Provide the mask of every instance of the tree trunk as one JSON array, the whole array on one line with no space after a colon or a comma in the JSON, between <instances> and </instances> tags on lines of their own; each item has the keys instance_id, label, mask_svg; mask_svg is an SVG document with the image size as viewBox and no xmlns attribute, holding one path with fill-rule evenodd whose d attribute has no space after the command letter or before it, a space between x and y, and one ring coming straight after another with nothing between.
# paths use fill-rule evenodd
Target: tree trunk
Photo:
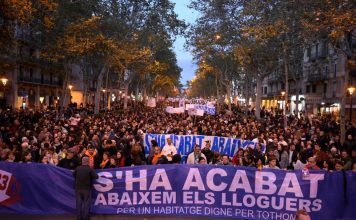
<instances>
[{"instance_id":1,"label":"tree trunk","mask_svg":"<svg viewBox=\"0 0 356 220\"><path fill-rule=\"evenodd\" d=\"M216 107L216 113L219 114L220 112L220 95L218 81L218 77L217 73L215 78L216 94L216 100L217 98Z\"/></svg>"},{"instance_id":2,"label":"tree trunk","mask_svg":"<svg viewBox=\"0 0 356 220\"><path fill-rule=\"evenodd\" d=\"M261 104L262 88L262 78L257 74L256 73L257 78L256 76L256 96L255 111L255 115L257 119L260 119Z\"/></svg>"},{"instance_id":3,"label":"tree trunk","mask_svg":"<svg viewBox=\"0 0 356 220\"><path fill-rule=\"evenodd\" d=\"M296 104L295 102L296 106L296 111L295 109L296 113L295 113L298 118L299 118L299 106L298 108L299 104L299 98L300 100L299 95L300 95L299 92L300 91L299 86L299 84L300 86L299 81L296 82L298 83L296 87L297 88L296 95Z\"/></svg>"},{"instance_id":4,"label":"tree trunk","mask_svg":"<svg viewBox=\"0 0 356 220\"><path fill-rule=\"evenodd\" d=\"M250 93L251 85L249 73L247 71L245 86L245 95L246 93L245 98L246 99L245 102L247 107L249 107L249 101L251 96Z\"/></svg>"},{"instance_id":5,"label":"tree trunk","mask_svg":"<svg viewBox=\"0 0 356 220\"><path fill-rule=\"evenodd\" d=\"M101 88L103 79L103 75L106 69L105 65L101 70L100 73L97 78L97 85L95 97L95 101L94 114L98 114L100 109L100 102Z\"/></svg>"},{"instance_id":6,"label":"tree trunk","mask_svg":"<svg viewBox=\"0 0 356 220\"><path fill-rule=\"evenodd\" d=\"M108 91L107 104L107 110L109 111L111 108L111 103L112 89L110 89L112 88L108 89L107 93Z\"/></svg>"},{"instance_id":7,"label":"tree trunk","mask_svg":"<svg viewBox=\"0 0 356 220\"><path fill-rule=\"evenodd\" d=\"M146 105L147 97L147 91L146 86L143 91L143 101L144 105Z\"/></svg>"},{"instance_id":8,"label":"tree trunk","mask_svg":"<svg viewBox=\"0 0 356 220\"><path fill-rule=\"evenodd\" d=\"M63 80L62 91L61 96L59 102L59 115L63 115L62 114L64 111L64 106L65 106L68 93L67 84L68 86L68 70L67 65L69 65L65 63L64 66L65 75Z\"/></svg>"},{"instance_id":9,"label":"tree trunk","mask_svg":"<svg viewBox=\"0 0 356 220\"><path fill-rule=\"evenodd\" d=\"M285 130L287 127L287 118L286 113L287 115L287 109L286 109L288 102L289 89L288 76L288 69L287 58L286 47L285 44L283 49L284 53L284 61L285 79L285 98L284 96L285 101L283 110L284 128Z\"/></svg>"},{"instance_id":10,"label":"tree trunk","mask_svg":"<svg viewBox=\"0 0 356 220\"><path fill-rule=\"evenodd\" d=\"M342 97L340 109L340 136L341 134L340 140L341 144L343 144L345 140L346 132L346 115L345 108L347 96L347 89L349 81L349 70L348 65L346 60L346 65L344 82L343 93L344 94Z\"/></svg>"},{"instance_id":11,"label":"tree trunk","mask_svg":"<svg viewBox=\"0 0 356 220\"><path fill-rule=\"evenodd\" d=\"M128 85L129 87L128 83L125 83L124 99L124 110L126 110L128 105Z\"/></svg>"},{"instance_id":12,"label":"tree trunk","mask_svg":"<svg viewBox=\"0 0 356 220\"><path fill-rule=\"evenodd\" d=\"M227 85L227 90L228 104L228 109L231 113L232 108L231 103L231 92L232 88L231 90L232 85L232 81L229 81Z\"/></svg>"},{"instance_id":13,"label":"tree trunk","mask_svg":"<svg viewBox=\"0 0 356 220\"><path fill-rule=\"evenodd\" d=\"M100 109L100 102L101 88L102 78L101 80L98 76L97 86L95 95L94 110L94 114L98 114Z\"/></svg>"},{"instance_id":14,"label":"tree trunk","mask_svg":"<svg viewBox=\"0 0 356 220\"><path fill-rule=\"evenodd\" d=\"M105 112L109 109L110 95L108 88L108 77L109 71L106 72L106 77L105 88L106 92L104 94L104 105L103 107L105 108ZM105 101L107 98L107 105L105 105ZM109 93L109 97L107 96Z\"/></svg>"}]
</instances>

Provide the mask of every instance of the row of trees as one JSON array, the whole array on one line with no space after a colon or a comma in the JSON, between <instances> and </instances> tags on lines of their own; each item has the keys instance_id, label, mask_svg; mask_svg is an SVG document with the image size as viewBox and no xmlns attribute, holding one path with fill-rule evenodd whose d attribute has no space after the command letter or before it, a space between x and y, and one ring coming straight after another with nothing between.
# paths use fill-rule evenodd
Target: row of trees
<instances>
[{"instance_id":1,"label":"row of trees","mask_svg":"<svg viewBox=\"0 0 356 220\"><path fill-rule=\"evenodd\" d=\"M125 88L125 93L140 91L145 95L149 94L153 95L160 91L164 96L176 92L175 88L180 86L179 80L181 70L177 65L176 57L172 49L172 44L177 35L183 34L186 24L178 18L174 11L174 5L168 0L35 0L4 0L0 6L1 19L1 37L0 42L3 54L7 54L8 58L16 57L16 41L15 32L19 29L28 29L35 40L36 47L40 48L41 56L56 63L62 64L64 84L63 91L67 91L68 83L72 78L73 64L79 65L83 76L84 98L92 87L96 88L95 95L95 112L99 111L100 92L102 88ZM67 97L60 97L62 103ZM63 94L68 97L68 92Z\"/></svg>"},{"instance_id":2,"label":"row of trees","mask_svg":"<svg viewBox=\"0 0 356 220\"><path fill-rule=\"evenodd\" d=\"M302 0L218 0L214 1L206 0L197 0L191 2L190 7L200 12L201 16L188 31L188 45L194 53L198 68L196 78L190 84L190 91L192 96L206 94L204 83L214 89L208 96L214 95L222 102L222 94L230 97L232 86L238 86L241 94L248 100L251 96L255 101L256 117L260 117L262 86L262 80L270 74L277 71L283 72L285 88L288 88L288 83L291 79L297 82L296 78L302 74L303 48L308 44L319 39L326 39L335 50L347 59L347 69L355 63L355 53L352 53L350 38L355 29L356 20L355 16L356 12L354 1L348 0L318 0L314 1ZM345 87L348 82L348 70L346 70ZM286 89L285 97L287 102L288 94L288 89ZM344 108L341 112L341 116L345 115ZM256 85L256 92L252 91ZM297 90L297 102L299 89ZM301 88L301 84L296 87Z\"/></svg>"}]
</instances>

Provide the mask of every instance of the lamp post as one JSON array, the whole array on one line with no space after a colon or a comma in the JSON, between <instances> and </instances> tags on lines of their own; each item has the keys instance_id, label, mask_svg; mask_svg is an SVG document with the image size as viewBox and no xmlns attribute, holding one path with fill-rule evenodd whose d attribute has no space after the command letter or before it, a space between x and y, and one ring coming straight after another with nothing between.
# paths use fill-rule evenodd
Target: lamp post
<instances>
[{"instance_id":1,"label":"lamp post","mask_svg":"<svg viewBox=\"0 0 356 220\"><path fill-rule=\"evenodd\" d=\"M286 92L284 91L281 92L282 97L282 101L284 99L282 107L283 107L283 121L284 127L286 130L287 124L286 109L286 96L285 98Z\"/></svg>"},{"instance_id":2,"label":"lamp post","mask_svg":"<svg viewBox=\"0 0 356 220\"><path fill-rule=\"evenodd\" d=\"M103 108L105 108L105 104L106 94L106 89L102 89L103 95Z\"/></svg>"},{"instance_id":3,"label":"lamp post","mask_svg":"<svg viewBox=\"0 0 356 220\"><path fill-rule=\"evenodd\" d=\"M4 102L5 106L4 107L6 106L6 96L5 95L6 85L8 81L8 79L4 77L5 78L1 78L1 81L3 85L3 97L4 95L3 99L4 97Z\"/></svg>"},{"instance_id":4,"label":"lamp post","mask_svg":"<svg viewBox=\"0 0 356 220\"><path fill-rule=\"evenodd\" d=\"M283 101L285 95L285 91L283 91L281 92L282 100L282 106L283 114L285 114L285 101Z\"/></svg>"},{"instance_id":5,"label":"lamp post","mask_svg":"<svg viewBox=\"0 0 356 220\"><path fill-rule=\"evenodd\" d=\"M68 87L69 89L70 101L70 105L72 103L71 99L72 101L72 91L73 85L70 84Z\"/></svg>"},{"instance_id":6,"label":"lamp post","mask_svg":"<svg viewBox=\"0 0 356 220\"><path fill-rule=\"evenodd\" d=\"M349 115L349 123L352 123L352 96L355 89L355 88L351 86L346 89L348 90L350 97L350 108L349 112L350 110Z\"/></svg>"}]
</instances>

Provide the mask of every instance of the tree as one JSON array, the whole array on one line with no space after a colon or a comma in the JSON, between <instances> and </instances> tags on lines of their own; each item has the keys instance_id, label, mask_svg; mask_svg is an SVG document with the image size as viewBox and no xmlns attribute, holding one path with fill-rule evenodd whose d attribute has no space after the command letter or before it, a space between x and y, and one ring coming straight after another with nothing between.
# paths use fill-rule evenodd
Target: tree
<instances>
[{"instance_id":1,"label":"tree","mask_svg":"<svg viewBox=\"0 0 356 220\"><path fill-rule=\"evenodd\" d=\"M354 1L348 0L338 0L334 1L326 0L318 0L316 1L302 1L303 5L306 9L303 22L304 27L303 36L309 40L313 40L323 38L327 38L332 48L346 61L345 70L344 88L343 91L345 95L342 96L340 114L341 143L344 143L346 130L345 107L346 101L346 93L349 81L349 73L351 68L356 66L355 49L352 48L352 41L355 37L356 17L355 18L356 10Z\"/></svg>"},{"instance_id":2,"label":"tree","mask_svg":"<svg viewBox=\"0 0 356 220\"><path fill-rule=\"evenodd\" d=\"M188 39L188 45L191 47L197 61L201 62L205 62L213 68L216 75L215 79L217 99L221 103L220 91L225 90L228 101L230 111L231 109L231 101L232 81L238 74L238 66L233 53L233 45L239 38L238 32L239 26L235 19L240 12L239 8L240 4L238 0L220 1L211 1L205 0L203 1L192 1L190 7L200 12L201 16L197 21L195 25L191 26L187 35Z\"/></svg>"},{"instance_id":3,"label":"tree","mask_svg":"<svg viewBox=\"0 0 356 220\"><path fill-rule=\"evenodd\" d=\"M241 41L235 48L235 53L241 65L243 65L246 74L253 74L253 80L255 78L256 86L255 115L259 120L260 116L262 88L262 80L267 76L277 69L279 57L278 33L283 29L283 25L276 17L276 7L274 1L259 1L242 1L243 8L239 18L242 22L241 33Z\"/></svg>"}]
</instances>

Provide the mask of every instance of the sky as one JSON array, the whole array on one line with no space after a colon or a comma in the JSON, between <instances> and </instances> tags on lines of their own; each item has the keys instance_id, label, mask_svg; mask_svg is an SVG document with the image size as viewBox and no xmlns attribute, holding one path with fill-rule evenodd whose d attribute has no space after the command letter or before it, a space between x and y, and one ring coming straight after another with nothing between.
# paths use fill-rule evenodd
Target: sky
<instances>
[{"instance_id":1,"label":"sky","mask_svg":"<svg viewBox=\"0 0 356 220\"><path fill-rule=\"evenodd\" d=\"M179 36L174 43L174 51L176 54L177 58L178 66L182 68L181 79L181 83L186 86L186 80L190 80L194 77L195 71L197 67L194 63L192 54L184 49L185 38L180 36ZM193 23L198 16L197 12L193 10L188 8L187 5L192 1L190 0L171 0L175 5L175 11L177 14L179 19L184 20L188 23Z\"/></svg>"}]
</instances>

